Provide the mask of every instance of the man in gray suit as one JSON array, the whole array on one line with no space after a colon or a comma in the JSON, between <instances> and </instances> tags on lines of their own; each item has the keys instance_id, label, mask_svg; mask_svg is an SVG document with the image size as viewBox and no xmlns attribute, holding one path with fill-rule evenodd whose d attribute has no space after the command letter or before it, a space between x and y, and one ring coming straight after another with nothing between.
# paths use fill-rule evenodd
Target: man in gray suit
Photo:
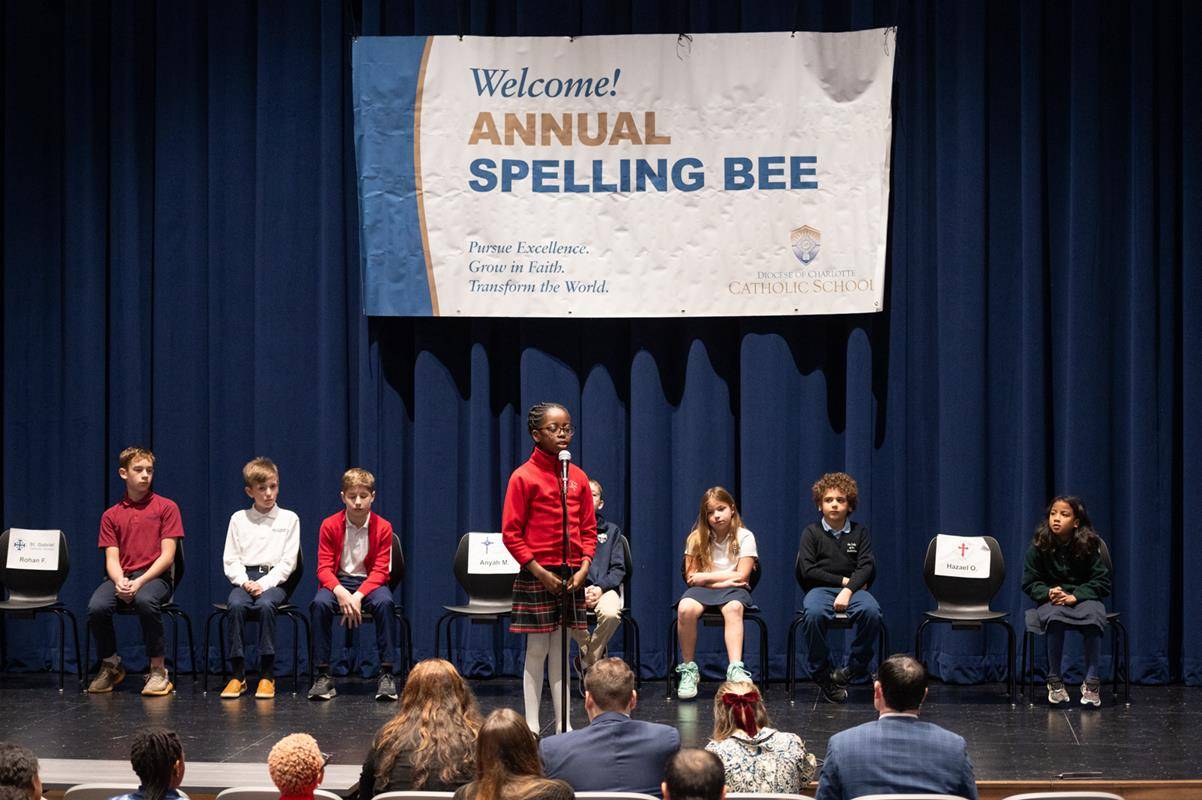
<instances>
[{"instance_id":1,"label":"man in gray suit","mask_svg":"<svg viewBox=\"0 0 1202 800\"><path fill-rule=\"evenodd\" d=\"M817 800L849 800L863 795L898 793L923 793L955 795L974 800L978 798L972 764L963 738L934 724L919 720L919 711L927 693L927 674L922 664L907 655L893 655L880 665L874 687L874 704L879 713L878 720L843 731L830 738L816 796Z\"/></svg>"},{"instance_id":2,"label":"man in gray suit","mask_svg":"<svg viewBox=\"0 0 1202 800\"><path fill-rule=\"evenodd\" d=\"M591 722L586 728L549 737L540 741L540 753L546 777L565 780L577 791L636 792L660 796L666 761L680 748L680 733L671 726L631 719L630 715L637 703L633 672L620 658L607 658L597 662L585 675L585 708Z\"/></svg>"}]
</instances>

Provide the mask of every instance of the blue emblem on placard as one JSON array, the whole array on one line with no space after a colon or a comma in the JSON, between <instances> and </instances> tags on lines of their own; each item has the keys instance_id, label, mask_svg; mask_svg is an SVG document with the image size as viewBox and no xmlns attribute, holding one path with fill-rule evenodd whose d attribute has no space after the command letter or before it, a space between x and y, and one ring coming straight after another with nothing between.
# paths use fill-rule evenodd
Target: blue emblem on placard
<instances>
[{"instance_id":1,"label":"blue emblem on placard","mask_svg":"<svg viewBox=\"0 0 1202 800\"><path fill-rule=\"evenodd\" d=\"M798 259L806 267L817 258L821 244L821 235L820 231L810 226L806 225L791 231L790 239L793 252Z\"/></svg>"}]
</instances>

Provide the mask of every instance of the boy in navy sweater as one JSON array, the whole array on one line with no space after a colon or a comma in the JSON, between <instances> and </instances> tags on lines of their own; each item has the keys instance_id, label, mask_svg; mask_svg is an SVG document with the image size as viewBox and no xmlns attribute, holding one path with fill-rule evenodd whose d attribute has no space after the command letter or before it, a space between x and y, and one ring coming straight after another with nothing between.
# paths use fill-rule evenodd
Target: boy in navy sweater
<instances>
[{"instance_id":1,"label":"boy in navy sweater","mask_svg":"<svg viewBox=\"0 0 1202 800\"><path fill-rule=\"evenodd\" d=\"M607 644L621 621L622 600L619 591L626 575L625 551L621 542L623 535L620 526L602 518L600 512L604 506L603 489L598 481L590 479L589 483L596 513L597 542L585 589L585 606L596 614L597 623L591 634L586 630L573 629L572 633L580 649L580 655L576 657L575 662L580 680L580 692L584 693L583 674L595 663L606 656Z\"/></svg>"},{"instance_id":2,"label":"boy in navy sweater","mask_svg":"<svg viewBox=\"0 0 1202 800\"><path fill-rule=\"evenodd\" d=\"M838 703L847 700L846 686L852 681L867 676L873 645L881 624L880 606L868 590L875 575L875 565L868 528L847 518L858 503L858 486L849 474L838 472L824 474L812 487L812 497L822 516L820 523L809 524L802 533L800 548L802 587L805 591L803 631L807 644L807 669L827 700ZM832 671L825 637L826 629L836 613L845 613L851 618L854 635L847 666Z\"/></svg>"}]
</instances>

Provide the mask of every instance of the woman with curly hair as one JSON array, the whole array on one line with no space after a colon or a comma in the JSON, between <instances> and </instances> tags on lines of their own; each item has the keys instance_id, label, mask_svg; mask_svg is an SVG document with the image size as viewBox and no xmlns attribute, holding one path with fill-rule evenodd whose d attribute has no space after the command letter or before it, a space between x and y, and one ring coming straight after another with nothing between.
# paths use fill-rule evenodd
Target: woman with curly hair
<instances>
[{"instance_id":1,"label":"woman with curly hair","mask_svg":"<svg viewBox=\"0 0 1202 800\"><path fill-rule=\"evenodd\" d=\"M363 766L358 797L365 800L385 791L411 790L452 791L471 780L477 735L481 720L475 697L470 688L451 663L442 659L427 659L414 666L403 689L397 714L378 731Z\"/></svg>"},{"instance_id":2,"label":"woman with curly hair","mask_svg":"<svg viewBox=\"0 0 1202 800\"><path fill-rule=\"evenodd\" d=\"M492 712L485 720L479 731L476 750L476 779L455 791L453 800L574 800L575 794L571 786L564 781L544 778L536 738L528 727L524 718L512 709L503 708Z\"/></svg>"},{"instance_id":3,"label":"woman with curly hair","mask_svg":"<svg viewBox=\"0 0 1202 800\"><path fill-rule=\"evenodd\" d=\"M791 794L798 794L813 777L817 763L814 755L806 751L804 743L796 734L783 732L770 727L770 720L758 690L752 682L726 682L720 686L714 700L714 727L711 740L705 749L718 755L725 769L725 784L729 792Z\"/></svg>"},{"instance_id":4,"label":"woman with curly hair","mask_svg":"<svg viewBox=\"0 0 1202 800\"><path fill-rule=\"evenodd\" d=\"M1049 703L1053 705L1069 703L1069 696L1062 679L1064 639L1069 628L1079 631L1084 639L1085 675L1081 690L1081 704L1097 706L1101 704L1098 670L1101 634L1106 624L1106 611L1101 599L1111 594L1111 571L1101 552L1101 540L1093 528L1083 502L1075 496L1063 495L1052 500L1026 554L1021 587L1038 605L1027 612L1027 629L1045 633L1048 662L1047 686Z\"/></svg>"}]
</instances>

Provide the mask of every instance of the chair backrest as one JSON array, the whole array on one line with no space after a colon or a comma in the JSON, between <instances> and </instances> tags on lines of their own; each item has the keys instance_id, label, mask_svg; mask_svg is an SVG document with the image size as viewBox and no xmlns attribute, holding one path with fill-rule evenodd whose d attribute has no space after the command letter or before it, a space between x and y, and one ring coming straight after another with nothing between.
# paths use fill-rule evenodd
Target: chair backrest
<instances>
[{"instance_id":1,"label":"chair backrest","mask_svg":"<svg viewBox=\"0 0 1202 800\"><path fill-rule=\"evenodd\" d=\"M175 554L171 570L172 578L173 592L178 589L185 572L184 544L182 538L176 538Z\"/></svg>"},{"instance_id":2,"label":"chair backrest","mask_svg":"<svg viewBox=\"0 0 1202 800\"><path fill-rule=\"evenodd\" d=\"M1082 792L1078 789L1078 792L1030 792L1023 794L1008 794L1004 800L1124 800L1119 795L1106 792Z\"/></svg>"},{"instance_id":3,"label":"chair backrest","mask_svg":"<svg viewBox=\"0 0 1202 800\"><path fill-rule=\"evenodd\" d=\"M733 793L729 792L724 796L729 800L814 800L813 796L787 793Z\"/></svg>"},{"instance_id":4,"label":"chair backrest","mask_svg":"<svg viewBox=\"0 0 1202 800\"><path fill-rule=\"evenodd\" d=\"M1102 559L1107 568L1112 574L1112 581L1114 567L1108 547L1105 541L1099 538L1099 552Z\"/></svg>"},{"instance_id":5,"label":"chair backrest","mask_svg":"<svg viewBox=\"0 0 1202 800\"><path fill-rule=\"evenodd\" d=\"M281 794L279 790L273 786L263 787L245 787L233 787L223 790L216 795L216 800L278 800ZM327 790L317 789L313 791L315 798L323 798L323 800L342 800L339 795Z\"/></svg>"},{"instance_id":6,"label":"chair backrest","mask_svg":"<svg viewBox=\"0 0 1202 800\"><path fill-rule=\"evenodd\" d=\"M456 579L468 596L470 605L494 605L508 607L512 604L514 573L469 573L468 568L469 542L470 532L461 537L453 560L453 569ZM502 537L500 533L493 533L498 538Z\"/></svg>"},{"instance_id":7,"label":"chair backrest","mask_svg":"<svg viewBox=\"0 0 1202 800\"><path fill-rule=\"evenodd\" d=\"M939 575L935 575L936 537L930 540L924 562L924 580L940 610L988 612L990 603L1005 581L1005 566L1001 549L995 537L983 537L990 550L990 575L986 579Z\"/></svg>"},{"instance_id":8,"label":"chair backrest","mask_svg":"<svg viewBox=\"0 0 1202 800\"><path fill-rule=\"evenodd\" d=\"M623 581L619 587L619 592L622 608L628 611L629 607L628 599L631 595L631 584L633 568L633 562L632 553L629 541L623 533L620 537L620 542L623 552L625 569Z\"/></svg>"},{"instance_id":9,"label":"chair backrest","mask_svg":"<svg viewBox=\"0 0 1202 800\"><path fill-rule=\"evenodd\" d=\"M298 545L296 562L293 569L286 580L280 585L285 594L286 601L290 598L304 576L304 565L303 546Z\"/></svg>"},{"instance_id":10,"label":"chair backrest","mask_svg":"<svg viewBox=\"0 0 1202 800\"><path fill-rule=\"evenodd\" d=\"M134 784L85 783L73 786L67 789L63 796L64 800L105 800L136 791L138 786ZM189 796L182 790L177 790L181 798L189 800ZM275 792L277 799L279 793Z\"/></svg>"},{"instance_id":11,"label":"chair backrest","mask_svg":"<svg viewBox=\"0 0 1202 800\"><path fill-rule=\"evenodd\" d=\"M13 528L0 532L0 591L7 588L11 600L52 603L57 601L59 591L67 578L69 570L69 560L66 536L61 530L57 532L59 537L58 563L56 570L10 569L6 565Z\"/></svg>"},{"instance_id":12,"label":"chair backrest","mask_svg":"<svg viewBox=\"0 0 1202 800\"><path fill-rule=\"evenodd\" d=\"M398 535L394 531L393 535L390 559L390 570L388 584L389 592L393 592L403 579L405 570L405 561L400 539Z\"/></svg>"},{"instance_id":13,"label":"chair backrest","mask_svg":"<svg viewBox=\"0 0 1202 800\"><path fill-rule=\"evenodd\" d=\"M374 795L374 800L443 800L454 796L453 792L412 790L408 791L389 791Z\"/></svg>"}]
</instances>

